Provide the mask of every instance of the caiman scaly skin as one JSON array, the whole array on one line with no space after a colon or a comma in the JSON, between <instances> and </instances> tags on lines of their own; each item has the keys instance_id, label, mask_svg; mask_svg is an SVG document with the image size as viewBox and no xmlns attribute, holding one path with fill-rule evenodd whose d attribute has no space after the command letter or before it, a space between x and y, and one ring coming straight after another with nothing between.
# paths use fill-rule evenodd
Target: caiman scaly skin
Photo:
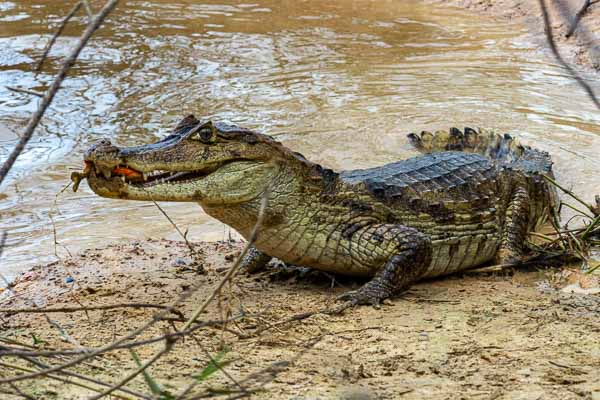
<instances>
[{"instance_id":1,"label":"caiman scaly skin","mask_svg":"<svg viewBox=\"0 0 600 400\"><path fill-rule=\"evenodd\" d=\"M249 271L260 270L273 256L285 262L340 274L373 278L359 289L345 294L341 298L357 303L376 303L406 288L418 279L448 274L490 262L517 264L522 257L527 234L544 220L555 203L556 194L541 175L552 175L550 155L519 144L509 136L465 128L464 132L454 128L447 132L412 134L408 137L424 155L370 169L336 172L309 161L268 136L230 125L199 121L190 115L178 125L172 135L156 143L137 147L117 148L105 140L91 147L85 155L88 182L93 191L102 196L121 199L198 202L208 214L229 225L248 238L257 220L263 196L267 193L268 201L259 235L244 262Z\"/></svg>"}]
</instances>

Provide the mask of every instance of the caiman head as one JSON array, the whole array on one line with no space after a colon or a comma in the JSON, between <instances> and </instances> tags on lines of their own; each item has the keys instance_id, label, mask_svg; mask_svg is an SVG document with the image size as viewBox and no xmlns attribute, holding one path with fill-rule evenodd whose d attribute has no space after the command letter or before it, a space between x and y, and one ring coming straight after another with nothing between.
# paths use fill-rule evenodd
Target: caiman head
<instances>
[{"instance_id":1,"label":"caiman head","mask_svg":"<svg viewBox=\"0 0 600 400\"><path fill-rule=\"evenodd\" d=\"M304 158L292 152L268 136L226 124L199 121L191 115L180 122L171 135L155 143L142 146L119 148L104 140L92 146L84 156L86 167L83 173L73 173L72 178L77 185L82 178L87 178L90 187L97 195L112 198L139 200L174 201L191 201L210 206L241 203L260 197L277 176L288 159L295 157L295 161L310 167Z\"/></svg>"}]
</instances>

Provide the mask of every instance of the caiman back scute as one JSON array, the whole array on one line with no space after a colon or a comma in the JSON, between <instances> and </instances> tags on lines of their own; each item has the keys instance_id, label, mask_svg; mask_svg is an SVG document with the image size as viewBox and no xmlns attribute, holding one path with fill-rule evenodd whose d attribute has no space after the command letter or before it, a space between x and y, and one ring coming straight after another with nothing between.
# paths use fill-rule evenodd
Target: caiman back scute
<instances>
[{"instance_id":1,"label":"caiman back scute","mask_svg":"<svg viewBox=\"0 0 600 400\"><path fill-rule=\"evenodd\" d=\"M429 214L438 222L452 220L455 211L471 212L491 207L497 188L497 182L494 178L496 171L489 159L481 155L456 151L434 153L405 160L370 169L341 172L340 177L346 182L352 184L363 183L368 191L376 198L392 208L405 207L415 212Z\"/></svg>"}]
</instances>

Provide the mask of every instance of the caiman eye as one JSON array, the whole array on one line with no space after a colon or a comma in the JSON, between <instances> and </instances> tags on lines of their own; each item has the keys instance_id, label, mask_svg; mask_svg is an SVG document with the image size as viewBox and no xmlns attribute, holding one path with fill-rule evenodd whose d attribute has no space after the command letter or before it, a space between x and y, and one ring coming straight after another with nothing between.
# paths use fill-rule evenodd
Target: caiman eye
<instances>
[{"instance_id":1,"label":"caiman eye","mask_svg":"<svg viewBox=\"0 0 600 400\"><path fill-rule=\"evenodd\" d=\"M204 143L211 143L215 142L216 138L216 134L212 124L206 124L199 128L194 134L189 137L194 140L198 140Z\"/></svg>"},{"instance_id":2,"label":"caiman eye","mask_svg":"<svg viewBox=\"0 0 600 400\"><path fill-rule=\"evenodd\" d=\"M212 129L209 128L211 127L204 127L206 128L202 128L198 133L198 135L201 141L206 142L210 142L213 135L213 133Z\"/></svg>"}]
</instances>

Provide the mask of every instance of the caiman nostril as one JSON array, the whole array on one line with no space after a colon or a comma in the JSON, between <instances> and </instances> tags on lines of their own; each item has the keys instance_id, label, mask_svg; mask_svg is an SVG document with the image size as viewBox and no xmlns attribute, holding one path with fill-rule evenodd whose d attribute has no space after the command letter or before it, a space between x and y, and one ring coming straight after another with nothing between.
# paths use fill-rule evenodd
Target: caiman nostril
<instances>
[{"instance_id":1,"label":"caiman nostril","mask_svg":"<svg viewBox=\"0 0 600 400\"><path fill-rule=\"evenodd\" d=\"M109 139L102 139L91 146L90 151L100 151L104 153L109 152L118 151L117 147L113 145Z\"/></svg>"}]
</instances>

